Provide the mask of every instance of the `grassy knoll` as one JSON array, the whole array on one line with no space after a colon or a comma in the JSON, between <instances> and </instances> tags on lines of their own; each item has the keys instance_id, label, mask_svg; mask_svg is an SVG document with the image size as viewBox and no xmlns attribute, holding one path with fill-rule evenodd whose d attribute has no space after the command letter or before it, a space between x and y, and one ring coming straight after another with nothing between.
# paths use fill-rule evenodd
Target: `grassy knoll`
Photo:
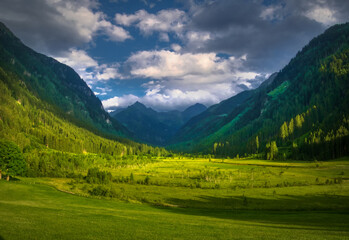
<instances>
[{"instance_id":1,"label":"grassy knoll","mask_svg":"<svg viewBox=\"0 0 349 240\"><path fill-rule=\"evenodd\" d=\"M19 181L8 182L0 180L0 236L5 239L227 239L349 239L349 159L339 159L327 162L277 162L249 159L183 159L164 159L140 165L135 164L114 168L103 169L112 173L112 181L106 184L88 184L84 178L69 179L39 178L23 178ZM107 197L91 196L92 190L99 187L109 189L114 193ZM74 193L69 194L61 191Z\"/></svg>"}]
</instances>

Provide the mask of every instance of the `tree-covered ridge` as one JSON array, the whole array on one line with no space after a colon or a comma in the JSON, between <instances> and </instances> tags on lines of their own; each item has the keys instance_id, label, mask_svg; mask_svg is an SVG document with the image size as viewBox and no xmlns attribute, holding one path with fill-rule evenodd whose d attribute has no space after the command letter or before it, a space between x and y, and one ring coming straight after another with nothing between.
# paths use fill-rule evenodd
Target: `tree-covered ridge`
<instances>
[{"instance_id":1,"label":"tree-covered ridge","mask_svg":"<svg viewBox=\"0 0 349 240\"><path fill-rule=\"evenodd\" d=\"M38 53L27 47L7 29L5 25L0 22L0 66L7 72L11 72L37 97L56 107L60 111L60 115L73 121L78 125L96 132L104 132L112 135L123 136L128 135L128 131L114 119L110 118L109 114L104 110L100 101L86 84L73 69L47 56Z\"/></svg>"},{"instance_id":2,"label":"tree-covered ridge","mask_svg":"<svg viewBox=\"0 0 349 240\"><path fill-rule=\"evenodd\" d=\"M143 144L139 144L126 140L122 143L104 138L96 135L85 129L77 126L65 119L56 114L54 107L49 104L43 102L32 94L27 90L24 83L16 78L15 74L7 73L0 67L0 90L2 93L0 97L1 101L0 110L0 133L1 137L8 139L17 143L23 149L31 147L41 146L67 152L80 153L86 152L97 153L104 153L114 155L146 153L145 148L153 149Z\"/></svg>"},{"instance_id":3,"label":"tree-covered ridge","mask_svg":"<svg viewBox=\"0 0 349 240\"><path fill-rule=\"evenodd\" d=\"M110 117L103 110L99 100L92 94L90 98L82 98L85 93L80 91L92 92L80 78L76 84L81 84L81 90L76 89L73 85L65 97L58 95L64 92L53 90L59 86L58 82L51 81L51 79L59 80L51 68L44 63L39 63L38 60L51 60L30 50L23 45L8 31L2 27L0 41L0 134L1 144L0 168L3 174L10 176L22 175L33 176L43 176L62 177L73 176L79 172L86 172L92 165L100 167L116 167L131 163L141 164L150 161L152 157L166 155L167 151L161 148L156 148L143 144L136 143L116 136L117 131L111 121L108 128L91 117L95 113ZM76 74L73 70L56 62L51 59L54 67ZM3 47L9 43L3 39L16 41L9 49ZM68 81L74 81L78 79L73 77L64 79ZM19 59L26 63L26 67L17 61ZM98 107L90 112L87 106L91 108ZM87 118L85 122L80 120L80 117ZM28 52L28 54L22 54L22 50ZM110 128L110 134L105 133ZM7 62L9 56L11 61ZM32 70L31 74L28 69Z\"/></svg>"},{"instance_id":4,"label":"tree-covered ridge","mask_svg":"<svg viewBox=\"0 0 349 240\"><path fill-rule=\"evenodd\" d=\"M313 106L317 107L310 119L309 124L299 129L294 140L317 129L322 129L326 132L335 131L341 124L343 117L348 115L349 107L349 83L348 68L349 34L349 23L332 27L323 34L315 38L296 55L285 68L281 70L270 84L259 88L245 101L224 118L225 125L208 136L198 141L191 140L177 145L178 148L185 147L197 152L214 153L214 143L220 147L220 152L215 154L223 156L233 156L237 155L255 153L256 149L255 139L258 135L260 151L266 150L266 145L272 141L279 141L280 135L279 131L284 122L295 118ZM300 144L301 146L305 143L303 138ZM291 147L292 143L288 142L287 146Z\"/></svg>"}]
</instances>

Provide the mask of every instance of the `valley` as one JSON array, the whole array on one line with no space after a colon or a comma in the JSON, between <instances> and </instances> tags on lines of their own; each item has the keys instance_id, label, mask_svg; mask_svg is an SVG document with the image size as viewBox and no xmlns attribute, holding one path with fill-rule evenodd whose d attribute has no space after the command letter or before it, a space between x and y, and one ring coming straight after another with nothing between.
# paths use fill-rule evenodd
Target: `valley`
<instances>
[{"instance_id":1,"label":"valley","mask_svg":"<svg viewBox=\"0 0 349 240\"><path fill-rule=\"evenodd\" d=\"M262 54L264 49L257 50L259 58L241 51L237 55L200 48L217 35L187 31L178 20L171 24L173 28L170 35L162 27L157 37L152 36L153 30L141 30L139 35L134 35L138 28L151 27L151 22L163 23L176 16L182 18L193 11L200 15L196 7L209 8L226 1L220 0L183 10L160 10L157 16L140 9L133 15L117 13L112 19L97 9L104 4L127 4L127 1L87 2L91 5L69 11L57 24L72 16L75 22L93 15L94 30L74 31L77 35L84 33L88 38L83 49L58 45L62 49L47 56L36 51L26 45L28 37L16 24L11 24L25 41L18 38L4 23L0 22L0 240L31 239L308 239L349 239L349 23L338 22L325 25L321 23L302 48L295 44L289 52L285 50L284 65L273 59L272 67L265 60L271 56ZM262 3L256 16L276 27L283 20L273 13L284 7L267 8L267 3ZM46 12L60 14L63 8L75 6L75 2L53 1L56 7ZM174 35L177 41L195 41L182 47L175 42L169 44ZM144 39L128 49L126 40L137 42L133 35ZM273 45L281 35L277 35L265 45ZM316 20L302 20L306 23L315 25ZM102 41L103 49L93 50ZM256 51L258 40L250 45ZM280 51L276 43L272 54ZM148 23L144 25L141 18L148 18ZM314 16L310 11L302 18ZM69 33L62 43L75 34ZM71 24L59 28L57 34ZM241 43L237 46L242 49L247 43ZM274 66L282 66L276 73ZM126 31L133 23L134 29ZM225 8L218 8L219 14ZM97 36L99 41L92 41Z\"/></svg>"},{"instance_id":2,"label":"valley","mask_svg":"<svg viewBox=\"0 0 349 240\"><path fill-rule=\"evenodd\" d=\"M290 233L293 239L345 239L349 237L348 226L349 170L348 159L340 159L327 162L275 162L252 159L195 159L194 158L173 158L157 159L152 163L142 165L134 164L114 169L100 168L113 174L111 182L103 184L88 184L84 178L67 179L63 178L23 178L12 182L0 181L1 194L0 199L0 234L5 239L18 239L24 236L28 239L44 238L49 239L81 239L81 234L86 239L102 238L145 239L180 238L207 239L249 239L257 237L261 239L290 239ZM111 189L112 195L104 196L91 194L99 185L104 189ZM149 182L143 182L148 175Z\"/></svg>"}]
</instances>

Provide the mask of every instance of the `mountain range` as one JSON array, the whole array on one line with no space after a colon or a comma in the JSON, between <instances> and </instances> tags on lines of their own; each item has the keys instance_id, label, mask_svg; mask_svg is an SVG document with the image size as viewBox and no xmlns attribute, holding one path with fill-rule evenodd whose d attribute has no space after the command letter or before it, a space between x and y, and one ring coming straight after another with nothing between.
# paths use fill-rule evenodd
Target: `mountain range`
<instances>
[{"instance_id":1,"label":"mountain range","mask_svg":"<svg viewBox=\"0 0 349 240\"><path fill-rule=\"evenodd\" d=\"M158 112L138 102L126 108L112 113L113 118L104 110L100 101L86 84L73 69L51 58L38 53L25 46L4 24L0 24L0 136L18 144L23 151L44 147L62 151L81 153L86 152L100 153L120 156L147 153L164 153L165 149L155 148L130 141L131 139L160 146L176 151L230 156L255 154L271 156L271 149L279 147L279 157L298 159L321 158L325 159L338 157L348 154L349 118L349 23L333 26L311 41L280 71L273 74L256 89L245 91L208 108L200 104L193 105L184 111Z\"/></svg>"},{"instance_id":2,"label":"mountain range","mask_svg":"<svg viewBox=\"0 0 349 240\"><path fill-rule=\"evenodd\" d=\"M195 116L201 113L207 109L204 105L198 103L189 107L183 111L158 112L152 109L153 108L148 108L140 102L137 102L130 106L125 109L121 109L111 113L112 118L113 117L123 124L129 130L137 136L139 140L150 144L159 145L165 145L174 135L179 129L182 126L190 119Z\"/></svg>"}]
</instances>

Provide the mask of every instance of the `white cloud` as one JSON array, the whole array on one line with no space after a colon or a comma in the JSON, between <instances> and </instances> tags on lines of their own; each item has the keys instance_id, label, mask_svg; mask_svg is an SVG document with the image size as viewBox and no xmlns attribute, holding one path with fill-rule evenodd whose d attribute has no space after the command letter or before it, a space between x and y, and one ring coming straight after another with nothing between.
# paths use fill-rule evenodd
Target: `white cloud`
<instances>
[{"instance_id":1,"label":"white cloud","mask_svg":"<svg viewBox=\"0 0 349 240\"><path fill-rule=\"evenodd\" d=\"M117 79L123 79L123 77L118 71L118 67L120 67L116 64L108 66L109 65L104 64L100 66L95 70L95 78L98 80L106 80L119 78Z\"/></svg>"},{"instance_id":2,"label":"white cloud","mask_svg":"<svg viewBox=\"0 0 349 240\"><path fill-rule=\"evenodd\" d=\"M227 58L220 57L213 53L182 53L164 50L158 51L144 51L138 52L130 56L126 63L131 68L130 73L131 77L144 78L152 79L142 85L145 89L145 95L140 97L132 95L119 96L103 101L103 105L107 109L123 106L128 106L136 101L140 101L144 104L157 110L164 111L174 109L182 109L196 103L202 103L208 106L217 103L238 93L246 88L252 88L256 78L261 78L260 74L253 72L247 72L242 70L243 65L247 58L247 54L237 58L233 57Z\"/></svg>"},{"instance_id":3,"label":"white cloud","mask_svg":"<svg viewBox=\"0 0 349 240\"><path fill-rule=\"evenodd\" d=\"M131 68L130 72L133 76L147 78L161 79L166 78L182 80L189 79L193 80L194 78L201 79L205 79L210 82L215 82L220 78L228 74L233 79L237 77L248 78L254 78L258 73L246 73L239 70L241 66L242 62L246 60L246 55L244 55L240 58L237 59L233 57L225 58L218 57L216 53L181 53L165 50L161 50L159 51L141 51L131 55L127 61ZM207 79L213 79L210 81Z\"/></svg>"},{"instance_id":4,"label":"white cloud","mask_svg":"<svg viewBox=\"0 0 349 240\"><path fill-rule=\"evenodd\" d=\"M127 39L132 39L132 38L128 31L127 31L121 27L113 25L109 22L104 20L100 22L99 27L104 30L106 35L108 36L111 41L124 41Z\"/></svg>"},{"instance_id":5,"label":"white cloud","mask_svg":"<svg viewBox=\"0 0 349 240\"><path fill-rule=\"evenodd\" d=\"M171 48L176 52L179 52L182 48L180 45L176 44L171 44Z\"/></svg>"},{"instance_id":6,"label":"white cloud","mask_svg":"<svg viewBox=\"0 0 349 240\"><path fill-rule=\"evenodd\" d=\"M149 13L144 10L140 10L133 14L127 15L129 14L121 14L117 13L115 16L115 21L119 24L124 26L128 26L135 25L142 32L147 35L156 32L171 32L180 33L183 29L185 25L188 20L187 16L185 12L177 9L171 9L167 10L162 10L154 14Z\"/></svg>"},{"instance_id":7,"label":"white cloud","mask_svg":"<svg viewBox=\"0 0 349 240\"><path fill-rule=\"evenodd\" d=\"M106 15L102 12L98 11L94 11L93 4L92 6L93 1L86 1L78 2L58 0L48 0L51 4L56 5L56 9L61 15L58 20L62 21L65 24L70 27L74 27L76 29L76 33L80 35L86 42L90 42L95 34L99 31L103 34L107 35L111 41L123 41L131 38L130 34L126 30L121 27L114 25L110 22L106 20Z\"/></svg>"},{"instance_id":8,"label":"white cloud","mask_svg":"<svg viewBox=\"0 0 349 240\"><path fill-rule=\"evenodd\" d=\"M117 78L122 79L123 77L118 71L119 65L115 64L111 64L109 65L105 64L99 65L98 62L89 56L86 51L74 49L70 49L70 50L61 54L61 57L55 57L56 60L73 68L80 76L83 79L90 85L93 85L97 81L104 81Z\"/></svg>"},{"instance_id":9,"label":"white cloud","mask_svg":"<svg viewBox=\"0 0 349 240\"><path fill-rule=\"evenodd\" d=\"M158 111L165 111L179 109L184 109L187 107L196 103L200 103L204 104L208 106L212 105L232 96L236 93L232 84L228 83L220 83L222 84L208 85L207 84L206 88L195 90L182 90L177 88L169 89L164 89L163 86L157 85L149 87L146 91L146 93L144 96L140 97L130 94L131 95L124 95L119 97L115 97L102 101L105 109L114 109L117 107L126 107L138 101Z\"/></svg>"},{"instance_id":10,"label":"white cloud","mask_svg":"<svg viewBox=\"0 0 349 240\"><path fill-rule=\"evenodd\" d=\"M312 9L308 10L305 14L305 16L309 18L325 25L331 25L337 22L338 21L335 16L335 12L329 8L317 6Z\"/></svg>"},{"instance_id":11,"label":"white cloud","mask_svg":"<svg viewBox=\"0 0 349 240\"><path fill-rule=\"evenodd\" d=\"M105 109L109 109L114 107L126 107L134 103L140 99L137 96L130 94L127 95L123 95L122 97L116 97L118 96L105 100L103 100L102 103Z\"/></svg>"}]
</instances>

